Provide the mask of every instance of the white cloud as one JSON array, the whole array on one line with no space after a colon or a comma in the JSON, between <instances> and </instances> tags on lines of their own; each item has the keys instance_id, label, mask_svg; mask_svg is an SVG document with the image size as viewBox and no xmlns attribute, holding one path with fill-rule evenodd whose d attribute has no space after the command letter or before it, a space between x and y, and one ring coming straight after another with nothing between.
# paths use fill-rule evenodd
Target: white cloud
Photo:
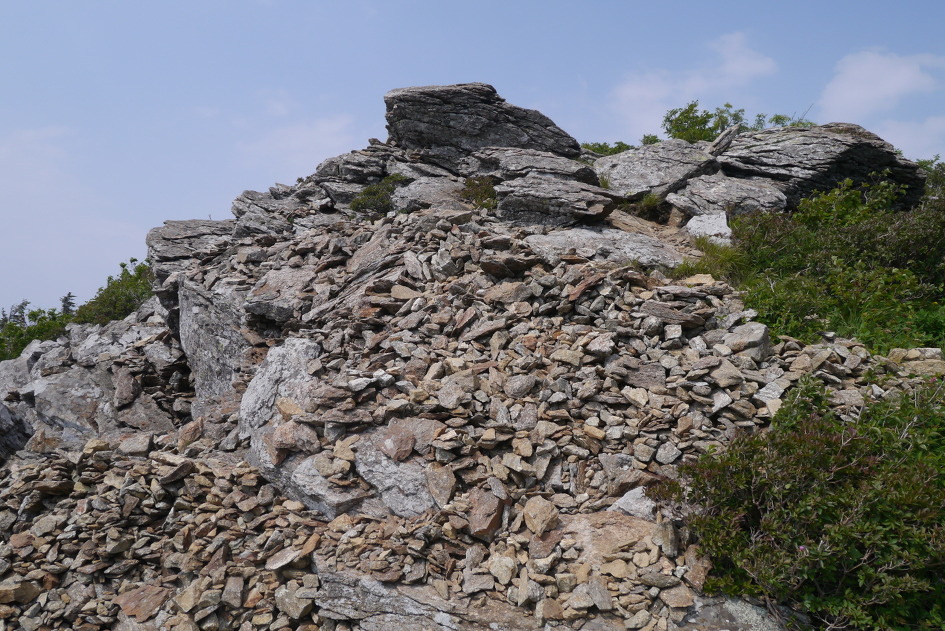
<instances>
[{"instance_id":1,"label":"white cloud","mask_svg":"<svg viewBox=\"0 0 945 631\"><path fill-rule=\"evenodd\" d=\"M706 64L676 73L665 69L628 75L614 90L614 107L625 122L627 137L637 141L645 133L657 133L660 129L663 116L668 109L680 106L695 99L705 101L711 98L727 99L733 88L744 86L759 78L773 74L778 70L774 60L750 48L744 33L736 32L724 35L710 42L707 47L715 53Z\"/></svg>"},{"instance_id":2,"label":"white cloud","mask_svg":"<svg viewBox=\"0 0 945 631\"><path fill-rule=\"evenodd\" d=\"M939 89L941 82L930 71L945 69L945 57L925 54L904 56L878 51L863 51L845 56L836 64L834 77L824 89L818 102L819 110L818 118L825 121L840 121L861 123L872 115L892 110L904 99L910 96L929 93Z\"/></svg>"},{"instance_id":3,"label":"white cloud","mask_svg":"<svg viewBox=\"0 0 945 631\"><path fill-rule=\"evenodd\" d=\"M310 174L323 159L349 151L357 144L351 129L353 118L347 115L339 115L272 128L253 141L240 144L238 148L244 162L250 167L263 169L284 179Z\"/></svg>"}]
</instances>

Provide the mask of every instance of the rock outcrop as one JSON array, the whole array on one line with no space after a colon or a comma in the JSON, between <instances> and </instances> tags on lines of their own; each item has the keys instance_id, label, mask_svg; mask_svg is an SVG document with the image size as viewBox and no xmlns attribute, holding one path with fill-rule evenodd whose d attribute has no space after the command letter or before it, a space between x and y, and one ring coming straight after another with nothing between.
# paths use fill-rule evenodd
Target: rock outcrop
<instances>
[{"instance_id":1,"label":"rock outcrop","mask_svg":"<svg viewBox=\"0 0 945 631\"><path fill-rule=\"evenodd\" d=\"M839 130L759 134L692 146L671 142L586 165L575 142L543 115L506 104L489 85L397 89L386 96L391 139L326 161L298 184L242 193L233 204L234 221L170 221L147 235L157 297L124 320L104 326L72 326L62 339L31 344L18 359L0 363L0 459L7 459L0 486L0 629L339 630L661 630L781 629L774 616L742 600L706 598L700 593L711 565L680 516L646 495L653 482L677 476L677 466L724 445L738 432L763 429L797 380L812 374L831 388L837 413L852 420L865 402L888 395L865 376L886 372L888 389L912 387L903 370L942 370L941 353L899 350L889 360L873 357L857 341L843 340L808 346L789 338L775 340L730 287L707 276L671 281L659 271L679 264L683 254L648 230L633 231L613 208L651 192L700 219L737 211L788 209L803 188L852 171L840 165L887 155L875 137L855 133L846 149L793 170L758 157L767 138L784 160L793 159L788 138L816 139ZM394 174L390 213L350 210L353 199ZM496 203L477 207L462 198L466 176L495 183ZM910 165L901 162L894 177L910 178Z\"/></svg>"},{"instance_id":2,"label":"rock outcrop","mask_svg":"<svg viewBox=\"0 0 945 631\"><path fill-rule=\"evenodd\" d=\"M496 147L534 149L572 158L580 155L580 147L577 141L558 127L548 118L539 112L510 105L501 98L493 87L482 83L470 83L448 86L435 86L404 88L390 91L385 96L387 126L390 142L411 152L416 152L426 160L457 172L462 161L472 152L487 147Z\"/></svg>"},{"instance_id":3,"label":"rock outcrop","mask_svg":"<svg viewBox=\"0 0 945 631\"><path fill-rule=\"evenodd\" d=\"M611 190L631 200L637 200L649 194L664 198L685 185L686 181L694 177L716 171L719 167L714 157L704 151L705 147L677 139L671 139L659 143L625 151L614 155L600 158L593 164L599 177L608 181Z\"/></svg>"},{"instance_id":4,"label":"rock outcrop","mask_svg":"<svg viewBox=\"0 0 945 631\"><path fill-rule=\"evenodd\" d=\"M903 208L909 208L917 204L923 193L925 178L914 163L905 159L895 151L894 147L860 126L846 123L832 123L820 126L775 128L739 135L727 150L719 156L723 172L730 177L767 180L782 191L787 198L789 207L795 207L799 200L818 191L828 191L847 178L857 182L869 181L872 173L880 174L889 169L888 179L906 187L905 194L899 201Z\"/></svg>"}]
</instances>

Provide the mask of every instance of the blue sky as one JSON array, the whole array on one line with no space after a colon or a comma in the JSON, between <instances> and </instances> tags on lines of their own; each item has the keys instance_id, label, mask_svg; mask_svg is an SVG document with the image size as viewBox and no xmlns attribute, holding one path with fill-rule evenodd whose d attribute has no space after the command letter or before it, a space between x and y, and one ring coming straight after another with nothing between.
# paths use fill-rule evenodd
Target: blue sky
<instances>
[{"instance_id":1,"label":"blue sky","mask_svg":"<svg viewBox=\"0 0 945 631\"><path fill-rule=\"evenodd\" d=\"M675 1L443 0L164 0L160 2L0 0L0 308L28 298L37 306L58 306L58 298L71 290L83 302L129 257L145 257L145 232L167 219L228 218L231 200L244 189L261 189L311 173L324 158L366 146L368 137L385 138L383 94L396 87L480 81L493 84L510 103L541 110L580 141L638 141L644 133L658 133L663 112L697 98L706 109L729 102L749 113L804 114L817 122L844 121L862 124L916 159L945 153L945 4L940 0L885 1L795 0L791 3L727 0Z\"/></svg>"}]
</instances>

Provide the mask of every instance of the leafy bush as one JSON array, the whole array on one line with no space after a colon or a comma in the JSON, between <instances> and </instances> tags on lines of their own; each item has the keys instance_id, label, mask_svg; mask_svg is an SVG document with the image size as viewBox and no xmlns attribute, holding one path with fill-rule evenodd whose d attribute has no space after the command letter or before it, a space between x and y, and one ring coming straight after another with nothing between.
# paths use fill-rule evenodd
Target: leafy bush
<instances>
[{"instance_id":1,"label":"leafy bush","mask_svg":"<svg viewBox=\"0 0 945 631\"><path fill-rule=\"evenodd\" d=\"M350 204L351 209L357 211L369 210L381 213L386 213L393 210L391 195L401 185L409 181L405 176L398 174L393 174L386 177L376 184L368 185L354 198Z\"/></svg>"},{"instance_id":2,"label":"leafy bush","mask_svg":"<svg viewBox=\"0 0 945 631\"><path fill-rule=\"evenodd\" d=\"M712 141L722 132L733 125L740 124L751 130L760 130L770 126L809 126L813 123L803 118L778 114L768 117L764 114L757 114L751 124L746 122L744 109L734 109L730 102L712 111L699 109L699 102L695 100L680 108L671 109L665 114L662 124L663 129L669 137L694 142L701 140Z\"/></svg>"},{"instance_id":3,"label":"leafy bush","mask_svg":"<svg viewBox=\"0 0 945 631\"><path fill-rule=\"evenodd\" d=\"M728 593L761 596L802 609L828 627L879 630L945 628L945 490L945 395L941 381L933 381L913 394L866 407L857 423L845 422L831 411L825 390L810 379L794 390L776 416L768 433L736 437L724 453L710 454L681 468L687 488L677 484L671 493L694 508L689 522L716 569L706 588Z\"/></svg>"},{"instance_id":4,"label":"leafy bush","mask_svg":"<svg viewBox=\"0 0 945 631\"><path fill-rule=\"evenodd\" d=\"M466 179L464 183L464 187L459 194L460 198L474 205L475 207L483 209L495 209L497 205L497 195L492 178L486 176L481 177L471 177Z\"/></svg>"},{"instance_id":5,"label":"leafy bush","mask_svg":"<svg viewBox=\"0 0 945 631\"><path fill-rule=\"evenodd\" d=\"M34 339L45 340L58 338L65 333L65 327L71 319L71 315L67 313L62 313L54 309L40 309L25 311L28 302L24 301L10 310L11 314L4 313L0 320L0 361L6 360L18 357L25 347Z\"/></svg>"},{"instance_id":6,"label":"leafy bush","mask_svg":"<svg viewBox=\"0 0 945 631\"><path fill-rule=\"evenodd\" d=\"M925 192L926 199L930 201L945 201L945 163L941 162L939 154L928 160L918 160L917 163L927 173L927 178Z\"/></svg>"},{"instance_id":7,"label":"leafy bush","mask_svg":"<svg viewBox=\"0 0 945 631\"><path fill-rule=\"evenodd\" d=\"M132 257L127 263L120 263L121 270L118 276L109 276L104 287L99 288L94 298L77 309L74 318L74 322L81 323L107 324L109 321L122 319L138 309L142 303L153 295L152 285L153 275L147 262L140 262Z\"/></svg>"},{"instance_id":8,"label":"leafy bush","mask_svg":"<svg viewBox=\"0 0 945 631\"><path fill-rule=\"evenodd\" d=\"M7 311L0 309L0 361L16 358L31 341L56 339L66 333L66 325L71 322L103 324L123 318L138 309L142 303L153 295L152 287L153 275L148 264L132 258L126 263L120 263L121 271L117 277L109 276L105 286L98 290L95 297L74 310L74 295L70 292L61 298L61 309L43 309L27 310L30 303L24 300Z\"/></svg>"},{"instance_id":9,"label":"leafy bush","mask_svg":"<svg viewBox=\"0 0 945 631\"><path fill-rule=\"evenodd\" d=\"M621 141L617 141L612 145L606 142L582 143L581 146L586 149L605 156L612 155L626 151L633 147Z\"/></svg>"},{"instance_id":10,"label":"leafy bush","mask_svg":"<svg viewBox=\"0 0 945 631\"><path fill-rule=\"evenodd\" d=\"M759 317L777 332L812 342L822 330L832 330L849 337L856 337L880 353L894 346L940 346L945 344L945 330L940 302L945 302L945 207L930 202L908 212L893 212L899 188L882 180L857 187L847 180L834 190L805 199L795 215L756 214L733 219L733 247L701 243L705 253L701 261L684 264L676 273L682 275L703 271L728 280L746 292L745 303L759 312Z\"/></svg>"}]
</instances>

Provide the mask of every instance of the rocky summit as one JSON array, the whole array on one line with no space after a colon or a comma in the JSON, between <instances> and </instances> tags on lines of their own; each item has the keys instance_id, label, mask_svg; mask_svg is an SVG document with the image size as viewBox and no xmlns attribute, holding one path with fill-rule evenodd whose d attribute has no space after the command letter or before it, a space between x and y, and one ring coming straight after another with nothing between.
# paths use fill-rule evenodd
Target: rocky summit
<instances>
[{"instance_id":1,"label":"rocky summit","mask_svg":"<svg viewBox=\"0 0 945 631\"><path fill-rule=\"evenodd\" d=\"M308 178L237 197L231 221L169 221L146 236L157 295L128 318L104 326L72 325L63 339L31 343L19 358L0 363L0 525L0 629L156 630L515 630L774 631L782 624L757 603L707 596L701 591L711 566L683 519L647 495L648 486L677 476L677 466L724 445L738 432L763 429L797 380L811 373L829 386L838 413L853 418L864 403L887 394L864 378L869 371L907 387L909 373L943 371L941 352L911 349L876 358L855 340L832 339L816 346L770 335L732 288L705 275L672 282L663 273L693 253L689 234L724 234L727 215L750 211L790 212L805 194L888 168L888 177L918 192L924 175L879 138L851 124L738 133L731 129L712 144L669 141L604 158L591 154L541 113L509 105L487 84L396 89L385 96L389 139L325 161ZM668 211L670 223L656 224L626 211L649 194ZM383 211L358 203L385 183L393 183ZM495 196L471 201L470 182L489 182Z\"/></svg>"}]
</instances>

